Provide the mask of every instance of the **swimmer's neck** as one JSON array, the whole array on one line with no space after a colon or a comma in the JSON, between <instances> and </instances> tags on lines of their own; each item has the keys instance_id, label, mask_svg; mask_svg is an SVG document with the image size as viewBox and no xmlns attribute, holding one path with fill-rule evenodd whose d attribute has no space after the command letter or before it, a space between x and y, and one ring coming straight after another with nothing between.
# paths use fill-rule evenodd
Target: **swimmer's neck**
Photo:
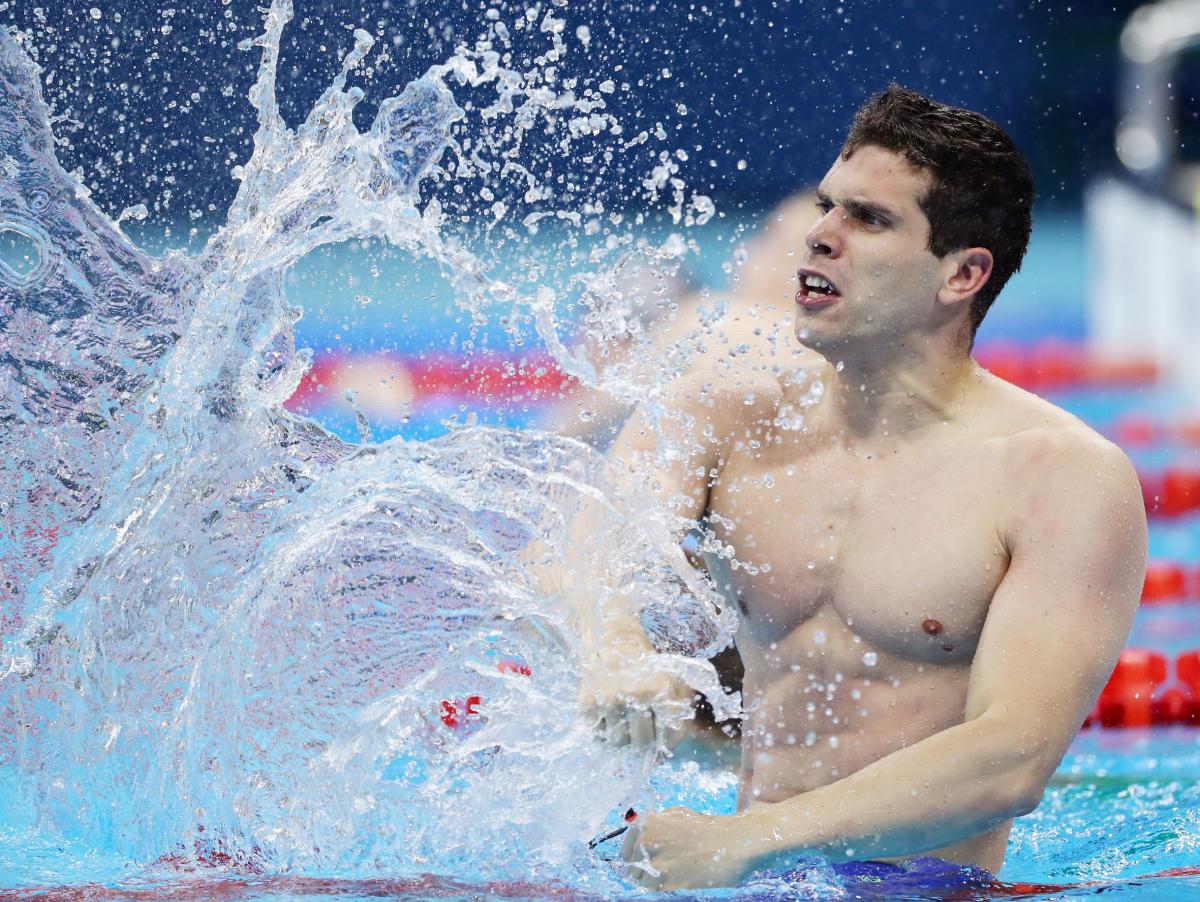
<instances>
[{"instance_id":1,"label":"swimmer's neck","mask_svg":"<svg viewBox=\"0 0 1200 902\"><path fill-rule=\"evenodd\" d=\"M971 356L960 347L923 348L920 353L905 353L903 346L889 355L840 356L836 359L825 358L830 365L823 376L826 382L830 431L844 439L857 442L910 437L932 425L954 423L967 408L973 392L982 388L984 375Z\"/></svg>"}]
</instances>

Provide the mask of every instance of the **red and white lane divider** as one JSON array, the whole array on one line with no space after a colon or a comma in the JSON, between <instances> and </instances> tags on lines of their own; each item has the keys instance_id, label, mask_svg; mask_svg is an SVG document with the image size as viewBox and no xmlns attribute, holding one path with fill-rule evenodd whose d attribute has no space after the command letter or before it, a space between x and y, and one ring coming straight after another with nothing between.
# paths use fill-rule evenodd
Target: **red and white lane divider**
<instances>
[{"instance_id":1,"label":"red and white lane divider","mask_svg":"<svg viewBox=\"0 0 1200 902\"><path fill-rule=\"evenodd\" d=\"M557 401L573 382L547 354L511 356L494 354L458 357L445 355L407 356L388 353L366 354L319 354L286 405L291 409L309 413L344 404L347 390L353 393L356 403L370 418L386 419L397 417L425 403L467 398L494 408L517 402L545 405Z\"/></svg>"},{"instance_id":2,"label":"red and white lane divider","mask_svg":"<svg viewBox=\"0 0 1200 902\"><path fill-rule=\"evenodd\" d=\"M1099 697L1097 704L1084 723L1084 727L1123 728L1173 725L1200 727L1200 650L1186 651L1170 661L1166 655L1146 649L1128 648L1123 651L1111 677Z\"/></svg>"},{"instance_id":3,"label":"red and white lane divider","mask_svg":"<svg viewBox=\"0 0 1200 902\"><path fill-rule=\"evenodd\" d=\"M470 398L496 407L515 400L544 404L558 398L572 383L549 354L412 355L397 352L375 353L349 351L315 355L312 367L288 403L291 408L310 411L342 403L346 390L354 391L357 402L369 416L381 416L435 399ZM993 342L979 346L975 355L982 365L1003 379L1038 392L1093 387L1137 387L1156 383L1160 373L1155 361L1143 358L1113 358L1095 353L1079 343L1050 339L1033 344ZM1194 431L1200 443L1200 420Z\"/></svg>"},{"instance_id":4,"label":"red and white lane divider","mask_svg":"<svg viewBox=\"0 0 1200 902\"><path fill-rule=\"evenodd\" d=\"M1153 605L1183 603L1200 603L1200 563L1189 563L1167 560L1152 560L1148 564L1141 597L1142 605Z\"/></svg>"},{"instance_id":5,"label":"red and white lane divider","mask_svg":"<svg viewBox=\"0 0 1200 902\"><path fill-rule=\"evenodd\" d=\"M438 715L443 725L453 731L486 721L484 697L480 694L472 694L464 697L440 700ZM527 663L512 659L501 659L495 664L498 672L505 675L524 677L532 677L532 669Z\"/></svg>"},{"instance_id":6,"label":"red and white lane divider","mask_svg":"<svg viewBox=\"0 0 1200 902\"><path fill-rule=\"evenodd\" d=\"M1158 472L1143 471L1139 473L1145 507L1150 518L1178 518L1200 512L1200 463L1181 463L1169 466Z\"/></svg>"},{"instance_id":7,"label":"red and white lane divider","mask_svg":"<svg viewBox=\"0 0 1200 902\"><path fill-rule=\"evenodd\" d=\"M1113 357L1088 349L1084 344L1056 339L1046 339L1033 344L996 341L981 345L975 352L975 357L984 368L1005 380L1034 391L1059 391L1083 388L1132 387L1151 385L1158 381L1160 373L1158 365L1151 357Z\"/></svg>"},{"instance_id":8,"label":"red and white lane divider","mask_svg":"<svg viewBox=\"0 0 1200 902\"><path fill-rule=\"evenodd\" d=\"M1200 448L1200 412L1191 412L1160 416L1139 411L1132 411L1116 417L1105 431L1108 437L1127 450L1140 451L1163 447L1174 447L1188 450Z\"/></svg>"}]
</instances>

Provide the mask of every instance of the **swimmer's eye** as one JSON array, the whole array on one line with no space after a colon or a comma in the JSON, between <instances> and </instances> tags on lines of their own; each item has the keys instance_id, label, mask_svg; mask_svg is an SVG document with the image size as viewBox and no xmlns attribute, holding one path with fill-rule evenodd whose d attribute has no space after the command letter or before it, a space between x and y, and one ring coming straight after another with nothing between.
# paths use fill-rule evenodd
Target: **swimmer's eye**
<instances>
[{"instance_id":1,"label":"swimmer's eye","mask_svg":"<svg viewBox=\"0 0 1200 902\"><path fill-rule=\"evenodd\" d=\"M846 203L844 206L847 213L852 217L870 228L884 228L891 225L889 220L867 209L852 203ZM815 203L822 216L827 215L836 206L829 198L819 198Z\"/></svg>"}]
</instances>

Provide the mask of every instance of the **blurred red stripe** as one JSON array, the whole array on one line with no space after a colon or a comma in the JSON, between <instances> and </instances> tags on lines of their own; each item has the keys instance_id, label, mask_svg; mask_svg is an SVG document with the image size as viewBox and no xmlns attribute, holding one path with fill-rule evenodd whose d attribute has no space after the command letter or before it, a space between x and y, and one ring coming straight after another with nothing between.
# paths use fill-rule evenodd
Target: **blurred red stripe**
<instances>
[{"instance_id":1,"label":"blurred red stripe","mask_svg":"<svg viewBox=\"0 0 1200 902\"><path fill-rule=\"evenodd\" d=\"M1086 387L1147 385L1156 382L1160 373L1154 360L1143 358L1120 358L1104 355L1088 349L1084 344L1051 338L1029 345L1005 341L991 342L981 345L974 354L981 366L1004 380L1031 390L1042 391Z\"/></svg>"},{"instance_id":2,"label":"blurred red stripe","mask_svg":"<svg viewBox=\"0 0 1200 902\"><path fill-rule=\"evenodd\" d=\"M407 371L418 402L438 398L475 398L491 403L520 399L534 401L551 400L575 381L562 372L555 360L547 355L467 357L438 356L408 357L397 355L318 355L287 404L290 409L319 406L340 401L341 376L360 362L377 362L382 358Z\"/></svg>"}]
</instances>

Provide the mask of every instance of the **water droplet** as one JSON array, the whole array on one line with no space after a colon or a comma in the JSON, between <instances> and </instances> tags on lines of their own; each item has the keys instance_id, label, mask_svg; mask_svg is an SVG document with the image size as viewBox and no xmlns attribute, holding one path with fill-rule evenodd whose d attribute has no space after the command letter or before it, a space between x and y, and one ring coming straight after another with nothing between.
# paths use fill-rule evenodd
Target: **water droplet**
<instances>
[{"instance_id":1,"label":"water droplet","mask_svg":"<svg viewBox=\"0 0 1200 902\"><path fill-rule=\"evenodd\" d=\"M89 8L89 14L92 19L97 21L101 19L102 13L100 9L95 7Z\"/></svg>"},{"instance_id":2,"label":"water droplet","mask_svg":"<svg viewBox=\"0 0 1200 902\"><path fill-rule=\"evenodd\" d=\"M871 667L875 666L878 661L878 656L876 652L870 651L865 653L864 654L862 660L865 665Z\"/></svg>"}]
</instances>

